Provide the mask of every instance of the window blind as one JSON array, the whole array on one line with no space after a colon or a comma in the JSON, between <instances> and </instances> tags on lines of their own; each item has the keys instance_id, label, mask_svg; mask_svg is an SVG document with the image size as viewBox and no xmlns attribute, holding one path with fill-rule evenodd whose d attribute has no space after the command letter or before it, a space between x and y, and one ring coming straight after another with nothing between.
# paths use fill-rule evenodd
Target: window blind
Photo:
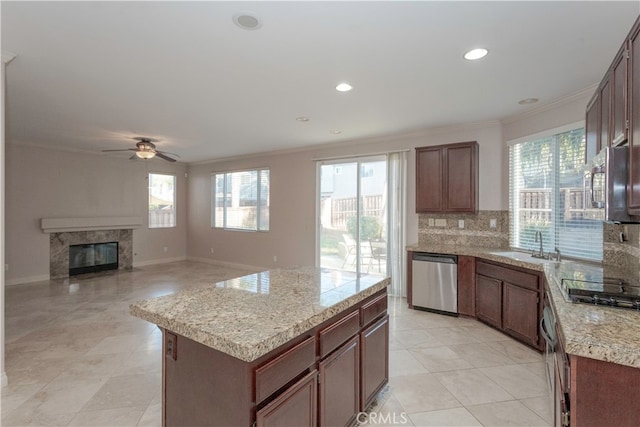
<instances>
[{"instance_id":1,"label":"window blind","mask_svg":"<svg viewBox=\"0 0 640 427\"><path fill-rule=\"evenodd\" d=\"M563 255L586 260L601 261L603 248L602 239L602 221L588 219L592 214L590 206L586 205L588 198L584 172L585 142L584 127L544 137L519 142L509 147L509 175L510 243L512 247L529 251L539 250L539 242L535 242L536 231L541 233L545 253L559 249Z\"/></svg>"}]
</instances>

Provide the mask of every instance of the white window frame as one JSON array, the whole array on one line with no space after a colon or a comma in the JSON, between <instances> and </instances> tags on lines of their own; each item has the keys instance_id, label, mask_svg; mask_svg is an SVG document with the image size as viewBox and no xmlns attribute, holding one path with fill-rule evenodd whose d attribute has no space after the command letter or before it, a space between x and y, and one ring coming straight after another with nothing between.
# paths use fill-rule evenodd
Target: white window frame
<instances>
[{"instance_id":1,"label":"white window frame","mask_svg":"<svg viewBox=\"0 0 640 427\"><path fill-rule=\"evenodd\" d=\"M211 200L210 204L211 212L211 228L231 231L254 232L268 232L270 229L270 221L267 220L266 227L261 226L263 222L261 216L264 209L270 212L271 177L270 168L264 167L260 168L214 172L211 175ZM229 175L250 172L256 172L257 176L256 183L256 224L255 228L234 227L227 224L227 199L226 194L223 194L223 217L221 226L216 226L216 198L217 186L216 184L217 176L224 176L223 188L226 188L226 181ZM268 193L266 201L266 207L262 205L262 189L260 184L261 180L261 173L268 172Z\"/></svg>"},{"instance_id":2,"label":"white window frame","mask_svg":"<svg viewBox=\"0 0 640 427\"><path fill-rule=\"evenodd\" d=\"M156 229L177 228L177 188L178 184L177 180L177 176L178 175L164 172L149 172L147 176L148 184L148 198L147 205L148 229ZM158 175L172 177L173 179L173 189L172 194L173 198L172 203L172 213L173 223L170 225L152 225L151 216L152 209L150 209L151 205L151 189L152 175Z\"/></svg>"}]
</instances>

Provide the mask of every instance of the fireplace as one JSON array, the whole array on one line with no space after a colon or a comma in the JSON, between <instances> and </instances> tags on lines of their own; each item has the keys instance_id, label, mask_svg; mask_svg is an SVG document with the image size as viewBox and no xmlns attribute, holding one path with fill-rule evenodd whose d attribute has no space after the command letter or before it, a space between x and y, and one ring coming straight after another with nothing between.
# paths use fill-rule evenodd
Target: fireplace
<instances>
[{"instance_id":1,"label":"fireplace","mask_svg":"<svg viewBox=\"0 0 640 427\"><path fill-rule=\"evenodd\" d=\"M69 246L69 276L73 276L81 274L98 272L110 270L117 270L119 265L118 260L118 242L107 242L103 243L77 244Z\"/></svg>"}]
</instances>

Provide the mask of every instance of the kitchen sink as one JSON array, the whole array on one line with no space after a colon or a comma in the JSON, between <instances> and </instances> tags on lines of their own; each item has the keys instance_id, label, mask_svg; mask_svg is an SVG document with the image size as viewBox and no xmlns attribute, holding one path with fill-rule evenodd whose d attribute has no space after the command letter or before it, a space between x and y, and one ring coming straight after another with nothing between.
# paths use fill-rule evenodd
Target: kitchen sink
<instances>
[{"instance_id":1,"label":"kitchen sink","mask_svg":"<svg viewBox=\"0 0 640 427\"><path fill-rule=\"evenodd\" d=\"M500 252L490 252L491 254L512 259L529 263L534 264L557 263L558 261L551 259L545 259L533 257L531 253L516 251L502 251Z\"/></svg>"}]
</instances>

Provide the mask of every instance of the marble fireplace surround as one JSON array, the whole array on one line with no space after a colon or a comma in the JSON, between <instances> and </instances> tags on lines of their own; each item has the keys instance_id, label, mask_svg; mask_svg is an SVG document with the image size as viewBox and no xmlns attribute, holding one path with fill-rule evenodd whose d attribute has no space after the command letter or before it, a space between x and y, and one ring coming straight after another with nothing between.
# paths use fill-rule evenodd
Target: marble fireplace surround
<instances>
[{"instance_id":1,"label":"marble fireplace surround","mask_svg":"<svg viewBox=\"0 0 640 427\"><path fill-rule=\"evenodd\" d=\"M50 279L59 279L69 277L69 245L111 242L118 242L118 257L119 269L132 269L133 257L133 229L141 226L141 217L103 217L101 218L42 218L41 227L44 233L50 233Z\"/></svg>"}]
</instances>

